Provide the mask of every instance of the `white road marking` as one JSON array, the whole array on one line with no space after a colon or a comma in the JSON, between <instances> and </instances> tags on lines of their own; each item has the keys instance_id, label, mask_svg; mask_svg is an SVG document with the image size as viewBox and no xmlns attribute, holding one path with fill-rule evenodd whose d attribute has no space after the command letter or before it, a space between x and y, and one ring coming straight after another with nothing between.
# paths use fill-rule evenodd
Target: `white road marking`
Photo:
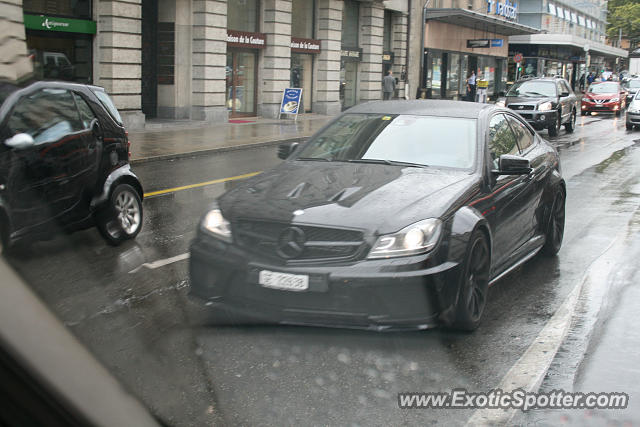
<instances>
[{"instance_id":1,"label":"white road marking","mask_svg":"<svg viewBox=\"0 0 640 427\"><path fill-rule=\"evenodd\" d=\"M184 260L189 258L189 253L184 253L170 258L162 259L152 262L148 263L144 263L129 272L130 275L137 272L143 268L151 269L155 269L177 262Z\"/></svg>"},{"instance_id":2,"label":"white road marking","mask_svg":"<svg viewBox=\"0 0 640 427\"><path fill-rule=\"evenodd\" d=\"M603 284L611 270L609 266L619 257L618 250L609 253L614 244L624 242L624 233L620 233L588 267L581 281L573 289L562 304L518 361L510 369L496 388L506 393L520 388L526 392L537 392L548 370L570 327L581 290L587 281ZM476 426L515 425L514 418L521 413L520 409L485 409L477 409L467 423L469 427ZM622 245L617 245L619 249Z\"/></svg>"}]
</instances>

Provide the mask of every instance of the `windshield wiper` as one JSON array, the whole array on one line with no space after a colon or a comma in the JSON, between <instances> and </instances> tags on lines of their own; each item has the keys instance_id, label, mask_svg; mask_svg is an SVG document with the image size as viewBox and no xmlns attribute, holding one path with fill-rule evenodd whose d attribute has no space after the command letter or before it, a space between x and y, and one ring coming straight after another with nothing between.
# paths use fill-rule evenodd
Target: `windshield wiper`
<instances>
[{"instance_id":1,"label":"windshield wiper","mask_svg":"<svg viewBox=\"0 0 640 427\"><path fill-rule=\"evenodd\" d=\"M400 166L419 167L426 167L427 165L408 162L397 161L393 161L385 159L349 159L348 162L357 163L370 163L375 164L396 165Z\"/></svg>"},{"instance_id":2,"label":"windshield wiper","mask_svg":"<svg viewBox=\"0 0 640 427\"><path fill-rule=\"evenodd\" d=\"M294 160L307 161L324 161L328 162L331 161L331 160L327 158L315 157L299 157Z\"/></svg>"}]
</instances>

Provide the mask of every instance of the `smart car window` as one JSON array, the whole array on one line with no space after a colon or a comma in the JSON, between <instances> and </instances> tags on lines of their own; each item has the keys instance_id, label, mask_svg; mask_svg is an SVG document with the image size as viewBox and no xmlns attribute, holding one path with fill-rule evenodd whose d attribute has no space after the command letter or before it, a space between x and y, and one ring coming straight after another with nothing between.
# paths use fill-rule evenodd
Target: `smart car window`
<instances>
[{"instance_id":1,"label":"smart car window","mask_svg":"<svg viewBox=\"0 0 640 427\"><path fill-rule=\"evenodd\" d=\"M499 157L504 154L519 154L516 138L506 118L503 114L497 114L490 120L489 127L489 149L493 164L493 168L497 169L499 165Z\"/></svg>"},{"instance_id":2,"label":"smart car window","mask_svg":"<svg viewBox=\"0 0 640 427\"><path fill-rule=\"evenodd\" d=\"M74 98L76 102L79 112L81 121L84 129L88 129L91 125L92 120L96 118L94 113L84 99L79 95L74 93Z\"/></svg>"},{"instance_id":3,"label":"smart car window","mask_svg":"<svg viewBox=\"0 0 640 427\"><path fill-rule=\"evenodd\" d=\"M8 127L13 134L26 133L32 136L36 144L58 140L66 134L82 130L83 126L81 121L72 96L70 92L65 90L59 90L43 89L20 99L14 109L8 121Z\"/></svg>"},{"instance_id":4,"label":"smart car window","mask_svg":"<svg viewBox=\"0 0 640 427\"><path fill-rule=\"evenodd\" d=\"M333 161L380 160L392 162L412 163L419 165L467 169L474 166L476 145L476 121L471 119L427 116L364 114L347 114L335 122L307 144L299 154L299 159L321 159Z\"/></svg>"},{"instance_id":5,"label":"smart car window","mask_svg":"<svg viewBox=\"0 0 640 427\"><path fill-rule=\"evenodd\" d=\"M522 123L517 119L511 116L507 116L512 129L516 137L517 143L519 147L521 152L526 151L532 144L534 140L534 137L530 130Z\"/></svg>"},{"instance_id":6,"label":"smart car window","mask_svg":"<svg viewBox=\"0 0 640 427\"><path fill-rule=\"evenodd\" d=\"M122 119L118 111L110 97L102 90L98 89L93 90L93 92L108 111L112 117L118 124L122 124Z\"/></svg>"}]
</instances>

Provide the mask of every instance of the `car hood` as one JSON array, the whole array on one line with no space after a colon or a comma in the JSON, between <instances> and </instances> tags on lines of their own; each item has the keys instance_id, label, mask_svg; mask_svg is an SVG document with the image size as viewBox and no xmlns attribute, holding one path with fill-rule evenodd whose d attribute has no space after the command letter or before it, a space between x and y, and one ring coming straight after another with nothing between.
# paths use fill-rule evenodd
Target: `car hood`
<instances>
[{"instance_id":1,"label":"car hood","mask_svg":"<svg viewBox=\"0 0 640 427\"><path fill-rule=\"evenodd\" d=\"M477 180L476 175L463 171L455 171L430 168L419 168L372 164L333 162L324 163L312 161L286 161L277 167L240 184L219 198L218 205L227 219L249 218L290 223L309 224L361 229L376 233L393 232L416 221L432 217L443 217L459 198L470 197L467 187Z\"/></svg>"},{"instance_id":2,"label":"car hood","mask_svg":"<svg viewBox=\"0 0 640 427\"><path fill-rule=\"evenodd\" d=\"M588 92L584 94L584 97L591 99L597 100L602 99L608 99L606 100L616 97L620 96L617 92L607 93L597 93L599 94L592 93L588 93Z\"/></svg>"},{"instance_id":3,"label":"car hood","mask_svg":"<svg viewBox=\"0 0 640 427\"><path fill-rule=\"evenodd\" d=\"M555 103L556 99L552 97L538 97L512 96L508 96L504 99L506 99L505 105L515 104L528 105L537 105L541 103L549 101Z\"/></svg>"}]
</instances>

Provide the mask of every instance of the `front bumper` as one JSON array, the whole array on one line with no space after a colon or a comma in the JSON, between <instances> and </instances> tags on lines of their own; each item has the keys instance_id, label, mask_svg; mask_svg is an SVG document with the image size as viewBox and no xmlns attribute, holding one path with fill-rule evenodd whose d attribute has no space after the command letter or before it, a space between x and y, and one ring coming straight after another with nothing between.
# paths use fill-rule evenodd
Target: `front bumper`
<instances>
[{"instance_id":1,"label":"front bumper","mask_svg":"<svg viewBox=\"0 0 640 427\"><path fill-rule=\"evenodd\" d=\"M582 101L581 107L582 111L587 112L595 112L599 111L612 112L620 111L622 109L622 105L619 101L617 102L609 102L600 104L589 102Z\"/></svg>"},{"instance_id":2,"label":"front bumper","mask_svg":"<svg viewBox=\"0 0 640 427\"><path fill-rule=\"evenodd\" d=\"M459 268L456 262L434 262L435 255L429 254L385 260L365 260L339 264L311 264L292 266L251 256L239 248L206 236L200 236L192 243L190 260L191 294L219 310L240 319L254 322L346 327L381 330L385 329L428 328L450 320L456 299ZM260 270L309 275L309 289L301 292L265 288L257 282Z\"/></svg>"},{"instance_id":3,"label":"front bumper","mask_svg":"<svg viewBox=\"0 0 640 427\"><path fill-rule=\"evenodd\" d=\"M627 110L626 117L626 122L627 124L640 125L640 113L632 113L628 111Z\"/></svg>"},{"instance_id":4,"label":"front bumper","mask_svg":"<svg viewBox=\"0 0 640 427\"><path fill-rule=\"evenodd\" d=\"M557 117L557 111L554 110L541 112L537 110L522 110L514 109L512 110L520 115L533 127L537 130L541 130L547 128L551 125L556 123Z\"/></svg>"}]
</instances>

